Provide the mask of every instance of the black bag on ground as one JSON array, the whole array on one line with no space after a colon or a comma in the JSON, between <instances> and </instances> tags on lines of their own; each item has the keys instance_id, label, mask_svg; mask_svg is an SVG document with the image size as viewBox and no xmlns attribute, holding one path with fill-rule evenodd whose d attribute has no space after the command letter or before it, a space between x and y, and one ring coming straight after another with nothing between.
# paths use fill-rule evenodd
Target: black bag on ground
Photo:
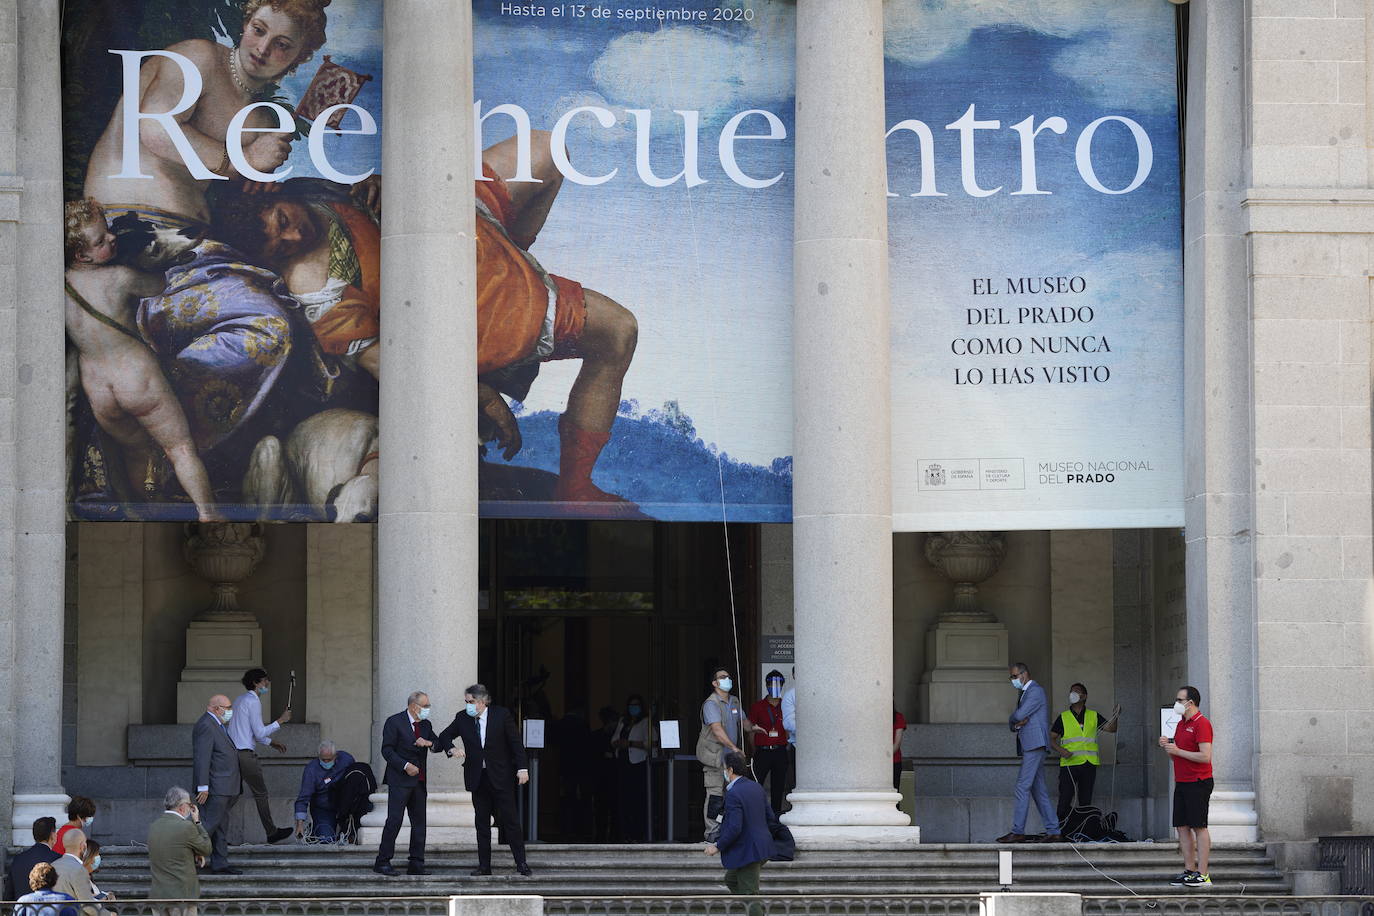
<instances>
[{"instance_id":1,"label":"black bag on ground","mask_svg":"<svg viewBox=\"0 0 1374 916\"><path fill-rule=\"evenodd\" d=\"M767 810L768 815L767 820L768 828L775 846L775 853L768 861L793 861L796 854L795 840L789 829L782 822L769 804Z\"/></svg>"},{"instance_id":2,"label":"black bag on ground","mask_svg":"<svg viewBox=\"0 0 1374 916\"><path fill-rule=\"evenodd\" d=\"M347 837L350 842L356 843L361 818L373 810L373 805L368 796L377 791L377 783L372 768L365 762L355 761L340 776L331 789L336 813L336 836Z\"/></svg>"},{"instance_id":3,"label":"black bag on ground","mask_svg":"<svg viewBox=\"0 0 1374 916\"><path fill-rule=\"evenodd\" d=\"M1061 827L1061 833L1071 840L1078 842L1129 842L1132 840L1117 828L1118 816L1116 812L1104 812L1096 807L1073 807Z\"/></svg>"}]
</instances>

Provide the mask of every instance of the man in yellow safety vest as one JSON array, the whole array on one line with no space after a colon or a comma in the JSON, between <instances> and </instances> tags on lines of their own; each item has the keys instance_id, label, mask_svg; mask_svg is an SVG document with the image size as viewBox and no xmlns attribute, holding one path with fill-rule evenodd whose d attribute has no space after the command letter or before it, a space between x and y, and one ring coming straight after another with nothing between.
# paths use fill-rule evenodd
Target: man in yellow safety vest
<instances>
[{"instance_id":1,"label":"man in yellow safety vest","mask_svg":"<svg viewBox=\"0 0 1374 916\"><path fill-rule=\"evenodd\" d=\"M1060 758L1058 817L1061 825L1073 807L1076 793L1078 808L1091 807L1096 772L1099 761L1098 731L1116 733L1120 711L1119 703L1113 710L1111 717L1103 723L1098 711L1087 708L1087 689L1082 683L1075 683L1070 687L1069 706L1051 725L1051 748Z\"/></svg>"}]
</instances>

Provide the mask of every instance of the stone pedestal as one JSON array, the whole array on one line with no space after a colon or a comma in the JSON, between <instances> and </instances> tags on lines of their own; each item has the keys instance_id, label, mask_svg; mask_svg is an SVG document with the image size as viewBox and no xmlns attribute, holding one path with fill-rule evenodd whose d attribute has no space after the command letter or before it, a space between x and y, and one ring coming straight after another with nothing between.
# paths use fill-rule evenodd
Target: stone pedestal
<instances>
[{"instance_id":1,"label":"stone pedestal","mask_svg":"<svg viewBox=\"0 0 1374 916\"><path fill-rule=\"evenodd\" d=\"M1258 815L1256 808L1256 793L1248 789L1227 789L1222 783L1212 794L1208 814L1209 831L1213 843L1254 843L1259 841Z\"/></svg>"},{"instance_id":2,"label":"stone pedestal","mask_svg":"<svg viewBox=\"0 0 1374 916\"><path fill-rule=\"evenodd\" d=\"M194 620L188 626L186 637L186 665L177 686L177 723L194 723L205 712L208 698L221 692L232 699L243 690L241 679L246 670L262 666L262 630L254 620L238 621ZM262 696L264 709L270 709L270 696Z\"/></svg>"},{"instance_id":3,"label":"stone pedestal","mask_svg":"<svg viewBox=\"0 0 1374 916\"><path fill-rule=\"evenodd\" d=\"M1002 623L942 621L937 623L926 633L925 648L927 667L918 690L922 723L989 723L1005 721L1008 705L1007 669L1008 663L1008 631Z\"/></svg>"},{"instance_id":4,"label":"stone pedestal","mask_svg":"<svg viewBox=\"0 0 1374 916\"><path fill-rule=\"evenodd\" d=\"M241 678L246 670L262 666L262 631L255 616L239 607L237 592L238 584L251 575L265 553L265 544L258 525L238 523L208 523L186 525L187 538L182 550L185 560L199 575L212 583L215 594L211 604L188 625L186 637L186 664L177 688L177 723L192 723L204 713L209 697L222 693L231 699L242 690ZM264 708L271 707L264 696Z\"/></svg>"},{"instance_id":5,"label":"stone pedestal","mask_svg":"<svg viewBox=\"0 0 1374 916\"><path fill-rule=\"evenodd\" d=\"M926 560L954 584L953 601L926 634L925 647L926 669L918 692L922 722L929 723L988 723L1005 721L1007 707L1008 632L1005 626L978 604L978 585L995 574L1005 555L1005 539L1000 532L940 532L930 534L923 545Z\"/></svg>"}]
</instances>

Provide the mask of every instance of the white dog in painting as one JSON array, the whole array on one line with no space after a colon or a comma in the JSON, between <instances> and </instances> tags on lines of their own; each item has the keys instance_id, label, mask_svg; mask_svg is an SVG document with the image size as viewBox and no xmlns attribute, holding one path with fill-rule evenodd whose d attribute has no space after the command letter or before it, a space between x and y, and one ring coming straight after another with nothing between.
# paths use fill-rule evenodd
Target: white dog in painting
<instances>
[{"instance_id":1,"label":"white dog in painting","mask_svg":"<svg viewBox=\"0 0 1374 916\"><path fill-rule=\"evenodd\" d=\"M265 436L255 447L243 483L245 500L260 505L265 516L267 507L308 503L334 522L364 522L376 520L378 501L378 417L352 409L334 408L317 413L300 422L286 438L285 448L276 436Z\"/></svg>"}]
</instances>

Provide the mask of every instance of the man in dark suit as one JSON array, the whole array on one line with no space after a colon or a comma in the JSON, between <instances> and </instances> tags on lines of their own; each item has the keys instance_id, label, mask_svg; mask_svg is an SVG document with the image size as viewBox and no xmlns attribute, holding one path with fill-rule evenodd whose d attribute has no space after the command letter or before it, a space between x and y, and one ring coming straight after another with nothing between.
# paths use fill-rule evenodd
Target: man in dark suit
<instances>
[{"instance_id":1,"label":"man in dark suit","mask_svg":"<svg viewBox=\"0 0 1374 916\"><path fill-rule=\"evenodd\" d=\"M227 856L228 816L241 791L238 751L225 727L232 716L232 708L228 696L214 695L208 702L206 713L197 720L193 728L193 772L197 795L196 802L201 812L203 824L212 841L211 874L242 875L241 870L229 866Z\"/></svg>"},{"instance_id":2,"label":"man in dark suit","mask_svg":"<svg viewBox=\"0 0 1374 916\"><path fill-rule=\"evenodd\" d=\"M386 763L383 781L388 791L388 814L373 871L391 877L397 873L390 863L395 851L395 841L404 818L408 813L411 824L407 874L424 876L430 872L424 868L427 793L426 778L428 753L437 751L435 734L429 721L431 706L428 694L417 690L409 696L406 709L389 717L383 727L382 754Z\"/></svg>"},{"instance_id":3,"label":"man in dark suit","mask_svg":"<svg viewBox=\"0 0 1374 916\"><path fill-rule=\"evenodd\" d=\"M731 752L724 756L725 799L722 820L717 841L707 846L705 852L709 855L720 854L722 865L726 868L724 882L732 893L738 895L757 895L762 865L776 854L776 848L769 827L769 804L763 788L745 775L748 767L742 754ZM751 915L763 909L757 904L750 904L749 911Z\"/></svg>"},{"instance_id":4,"label":"man in dark suit","mask_svg":"<svg viewBox=\"0 0 1374 916\"><path fill-rule=\"evenodd\" d=\"M43 817L35 820L32 825L32 833L35 843L15 856L9 863L5 873L4 886L4 900L15 901L19 896L30 892L29 875L35 865L42 863L52 863L61 857L52 847L55 840L57 825L54 817Z\"/></svg>"},{"instance_id":5,"label":"man in dark suit","mask_svg":"<svg viewBox=\"0 0 1374 916\"><path fill-rule=\"evenodd\" d=\"M1025 663L1017 662L1009 667L1011 685L1020 691L1020 700L1008 720L1009 729L1016 734L1021 763L1014 794L1014 818L1011 832L998 838L998 843L1019 843L1036 841L1025 834L1025 825L1030 802L1033 798L1040 813L1045 832L1041 842L1063 842L1055 809L1050 802L1044 775L1044 762L1050 743L1048 704L1043 686L1033 680Z\"/></svg>"},{"instance_id":6,"label":"man in dark suit","mask_svg":"<svg viewBox=\"0 0 1374 916\"><path fill-rule=\"evenodd\" d=\"M474 684L465 691L465 708L438 737L438 748L452 754L455 738L461 737L463 743L465 788L473 795L479 866L472 875L491 875L491 820L494 812L498 825L508 841L519 873L525 876L533 874L526 860L524 840L516 809L515 785L528 782L527 757L514 719L506 708L490 705L490 693L484 685Z\"/></svg>"}]
</instances>

